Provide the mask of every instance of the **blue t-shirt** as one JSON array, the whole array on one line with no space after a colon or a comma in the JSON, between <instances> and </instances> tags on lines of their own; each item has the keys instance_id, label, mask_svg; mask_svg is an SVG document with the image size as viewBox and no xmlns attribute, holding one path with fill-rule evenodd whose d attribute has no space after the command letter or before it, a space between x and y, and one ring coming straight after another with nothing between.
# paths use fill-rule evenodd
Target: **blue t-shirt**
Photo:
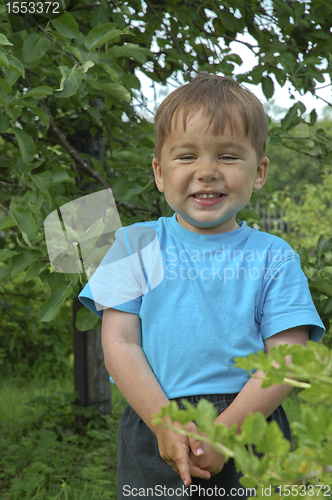
<instances>
[{"instance_id":1,"label":"blue t-shirt","mask_svg":"<svg viewBox=\"0 0 332 500\"><path fill-rule=\"evenodd\" d=\"M103 308L110 307L139 315L141 320L142 348L155 375L168 398L211 394L238 393L250 377L246 371L233 367L235 357L243 357L264 349L264 340L281 331L301 325L310 325L310 339L317 341L324 335L324 327L313 304L306 278L301 269L299 257L286 242L275 236L250 228L243 221L237 230L220 234L202 234L191 232L178 224L175 213L171 218L162 217L157 221L141 223L117 231L116 240L101 264L79 296L81 302L101 317Z\"/></svg>"}]
</instances>

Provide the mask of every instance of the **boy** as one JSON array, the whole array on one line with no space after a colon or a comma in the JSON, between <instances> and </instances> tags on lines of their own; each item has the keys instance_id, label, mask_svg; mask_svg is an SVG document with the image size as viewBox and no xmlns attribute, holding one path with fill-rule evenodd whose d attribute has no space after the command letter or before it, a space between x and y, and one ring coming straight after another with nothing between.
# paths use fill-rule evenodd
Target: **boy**
<instances>
[{"instance_id":1,"label":"boy","mask_svg":"<svg viewBox=\"0 0 332 500\"><path fill-rule=\"evenodd\" d=\"M312 302L306 279L301 270L299 258L283 240L236 222L236 214L247 205L253 190L260 191L266 180L269 161L265 155L267 135L267 119L261 103L252 93L240 87L232 78L201 74L190 83L172 92L160 106L155 119L156 140L153 167L156 184L175 213L173 217L135 225L128 228L150 228L157 233L163 262L164 276L159 285L138 297L115 305L106 298L111 284L106 272L101 272L98 280L98 294L92 294L88 284L80 296L82 302L96 312L95 301L103 311L102 337L106 368L129 404L122 416L119 433L118 495L120 499L140 495L156 498L184 498L198 489L183 487L191 484L204 488L222 487L227 495L236 498L240 475L231 459L224 466L224 457L207 445L152 424L153 416L172 399L178 402L184 397L194 404L203 396L213 402L218 412L216 422L231 426L236 422L239 431L247 413L260 411L269 419L277 420L286 437L290 438L288 422L280 404L291 389L282 385L261 389L261 380L251 378L242 370L233 368L234 358L285 343L305 345L308 338L318 341L325 331ZM118 245L131 255L133 251L127 237L120 230L117 235ZM192 422L187 429L195 431L197 426Z\"/></svg>"}]
</instances>

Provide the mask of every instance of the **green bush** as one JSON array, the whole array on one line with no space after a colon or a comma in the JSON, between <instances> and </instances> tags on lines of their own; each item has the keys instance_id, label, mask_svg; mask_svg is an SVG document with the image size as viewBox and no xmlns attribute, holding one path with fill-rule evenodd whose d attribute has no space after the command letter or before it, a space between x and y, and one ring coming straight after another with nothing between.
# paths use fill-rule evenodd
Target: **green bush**
<instances>
[{"instance_id":1,"label":"green bush","mask_svg":"<svg viewBox=\"0 0 332 500\"><path fill-rule=\"evenodd\" d=\"M117 437L118 421L125 402L117 390L113 390L112 415L101 416L90 407L84 408L73 405L76 395L72 392L70 382L65 379L41 384L35 383L29 386L25 381L14 379L7 379L7 387L0 390L2 402L0 445L0 480L1 500L114 500L118 497L116 491ZM19 407L13 405L13 400L20 403Z\"/></svg>"},{"instance_id":2,"label":"green bush","mask_svg":"<svg viewBox=\"0 0 332 500\"><path fill-rule=\"evenodd\" d=\"M56 322L46 323L38 323L39 311L42 303L49 293L47 285L38 280L26 281L26 273L22 273L7 284L1 283L0 288L0 321L1 325L0 334L0 375L5 376L11 373L21 375L26 379L56 377L60 373L70 375L73 361L73 346L72 333L73 329L72 308L72 301L67 301L58 317Z\"/></svg>"},{"instance_id":3,"label":"green bush","mask_svg":"<svg viewBox=\"0 0 332 500\"><path fill-rule=\"evenodd\" d=\"M195 421L199 431L207 435L196 437L210 443L218 451L228 457L233 457L237 467L243 474L241 482L245 488L256 488L257 498L264 498L266 488L271 488L268 496L275 499L285 498L291 486L298 487L302 497L329 498L332 492L332 364L332 353L325 345L309 342L306 348L302 346L294 345L290 347L284 345L272 349L268 357L262 351L256 355L251 355L247 358L237 358L236 366L245 369L252 375L252 370L263 370L265 374L263 388L278 383L285 383L302 389L299 395L300 401L297 405L297 418L291 422L292 432L296 439L296 449L290 453L289 443L283 436L276 422L267 422L261 413L249 414L242 426L239 434L235 434L235 427L228 429L223 424L215 425L214 420L217 416L212 403L202 399L196 408L184 400L186 410L179 410L175 402L162 409L155 421L161 424L164 416L169 415L173 422L185 423ZM285 358L289 353L292 357L292 364L286 367ZM253 446L260 455L254 455ZM179 430L171 425L172 430ZM280 488L276 493L274 488ZM182 433L187 434L183 429Z\"/></svg>"}]
</instances>

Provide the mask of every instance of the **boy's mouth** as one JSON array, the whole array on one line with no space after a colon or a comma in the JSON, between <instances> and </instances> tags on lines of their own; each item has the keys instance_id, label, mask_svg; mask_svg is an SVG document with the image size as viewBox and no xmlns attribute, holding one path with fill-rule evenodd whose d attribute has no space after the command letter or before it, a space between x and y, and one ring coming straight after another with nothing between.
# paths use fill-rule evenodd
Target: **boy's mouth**
<instances>
[{"instance_id":1,"label":"boy's mouth","mask_svg":"<svg viewBox=\"0 0 332 500\"><path fill-rule=\"evenodd\" d=\"M208 208L211 207L218 206L223 203L226 197L226 194L222 193L214 192L196 192L198 193L194 193L189 197L196 206Z\"/></svg>"},{"instance_id":2,"label":"boy's mouth","mask_svg":"<svg viewBox=\"0 0 332 500\"><path fill-rule=\"evenodd\" d=\"M196 194L192 194L191 196L197 199L208 199L219 198L223 196L225 196L221 193L194 193Z\"/></svg>"}]
</instances>

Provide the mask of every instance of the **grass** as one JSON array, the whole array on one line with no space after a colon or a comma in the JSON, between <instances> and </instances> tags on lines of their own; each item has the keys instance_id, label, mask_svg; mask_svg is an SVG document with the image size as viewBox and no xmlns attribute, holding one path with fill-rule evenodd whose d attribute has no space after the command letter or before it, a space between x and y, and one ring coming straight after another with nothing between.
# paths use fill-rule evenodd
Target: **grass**
<instances>
[{"instance_id":1,"label":"grass","mask_svg":"<svg viewBox=\"0 0 332 500\"><path fill-rule=\"evenodd\" d=\"M119 421L125 402L116 387L112 386L112 415L101 416L91 408L81 408L73 405L75 396L70 378L44 381L36 378L32 383L19 378L7 377L0 388L0 500L117 500L117 434ZM297 396L293 394L284 401L285 408L291 421L298 418L299 404Z\"/></svg>"},{"instance_id":2,"label":"grass","mask_svg":"<svg viewBox=\"0 0 332 500\"><path fill-rule=\"evenodd\" d=\"M2 500L111 500L117 498L116 479L117 449L117 434L119 419L125 403L121 395L116 388L112 388L112 415L100 416L91 408L82 408L72 405L75 398L72 384L69 379L44 381L36 380L32 383L11 377L4 380L0 390L0 488Z\"/></svg>"}]
</instances>

